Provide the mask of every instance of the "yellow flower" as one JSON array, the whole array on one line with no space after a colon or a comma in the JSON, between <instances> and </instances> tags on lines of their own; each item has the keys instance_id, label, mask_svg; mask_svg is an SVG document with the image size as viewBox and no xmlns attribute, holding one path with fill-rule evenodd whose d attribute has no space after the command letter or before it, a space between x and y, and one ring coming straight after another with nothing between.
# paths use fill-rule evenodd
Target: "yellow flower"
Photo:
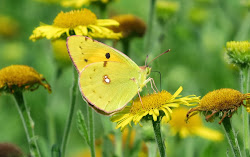
<instances>
[{"instance_id":1,"label":"yellow flower","mask_svg":"<svg viewBox=\"0 0 250 157\"><path fill-rule=\"evenodd\" d=\"M157 1L156 6L156 13L159 20L162 21L168 20L170 18L178 11L180 6L179 3L180 2L174 1L165 1L159 0L161 1Z\"/></svg>"},{"instance_id":2,"label":"yellow flower","mask_svg":"<svg viewBox=\"0 0 250 157\"><path fill-rule=\"evenodd\" d=\"M9 143L0 143L0 156L3 157L23 157L24 155L19 147L13 144Z\"/></svg>"},{"instance_id":3,"label":"yellow flower","mask_svg":"<svg viewBox=\"0 0 250 157\"><path fill-rule=\"evenodd\" d=\"M145 35L146 28L146 24L139 18L135 16L130 14L125 14L127 15L120 15L112 17L112 18L120 23L119 27L111 27L112 30L117 33L120 32L121 32L124 38L139 36L137 37L143 37L144 33Z\"/></svg>"},{"instance_id":4,"label":"yellow flower","mask_svg":"<svg viewBox=\"0 0 250 157\"><path fill-rule=\"evenodd\" d=\"M0 15L0 36L2 36L6 38L9 38L14 36L18 34L19 26L18 22L12 18L8 16L2 15Z\"/></svg>"},{"instance_id":5,"label":"yellow flower","mask_svg":"<svg viewBox=\"0 0 250 157\"><path fill-rule=\"evenodd\" d=\"M133 102L131 106L129 106L125 107L122 111L117 113L113 116L112 115L111 121L116 122L117 122L117 124L116 128L121 128L122 131L126 126L132 122L136 123L135 124L139 123L142 118L147 116L148 118L152 117L154 121L157 121L158 117L162 118L164 121L168 121L171 119L172 107L177 107L181 104L189 106L194 105L194 104L199 102L199 98L194 95L192 95L184 97L180 97L180 95L179 95L183 89L181 86L173 95L168 92L163 90L162 92L152 94L142 97L140 102L139 98L134 101Z\"/></svg>"},{"instance_id":6,"label":"yellow flower","mask_svg":"<svg viewBox=\"0 0 250 157\"><path fill-rule=\"evenodd\" d=\"M65 66L71 65L71 61L69 57L66 45L66 41L62 39L59 39L55 40L51 40L53 49L54 57L56 61L59 65L64 67Z\"/></svg>"},{"instance_id":7,"label":"yellow flower","mask_svg":"<svg viewBox=\"0 0 250 157\"><path fill-rule=\"evenodd\" d=\"M37 72L31 67L23 65L11 65L0 70L0 92L14 93L15 92L21 90L30 90L32 91L38 88L40 84L41 85L44 86L50 93L51 91L51 90L50 86L42 75Z\"/></svg>"},{"instance_id":8,"label":"yellow flower","mask_svg":"<svg viewBox=\"0 0 250 157\"><path fill-rule=\"evenodd\" d=\"M102 4L106 4L115 0L62 0L61 5L65 7L69 7L80 8L83 6L87 6L91 4L99 4L97 3Z\"/></svg>"},{"instance_id":9,"label":"yellow flower","mask_svg":"<svg viewBox=\"0 0 250 157\"><path fill-rule=\"evenodd\" d=\"M240 92L236 90L228 88L224 88L222 89L215 90L206 94L201 100L198 106L189 110L187 114L187 119L188 119L199 111L205 111L206 119L207 121L211 121L213 120L213 116L218 113L221 112L224 114L219 122L220 125L225 117L229 117L230 118L235 111L242 105L246 107L249 112L250 105L249 101L250 97L250 94L243 94ZM244 103L245 99L247 104L245 106ZM210 115L209 112L213 112Z\"/></svg>"},{"instance_id":10,"label":"yellow flower","mask_svg":"<svg viewBox=\"0 0 250 157\"><path fill-rule=\"evenodd\" d=\"M183 138L188 137L186 136L196 135L210 140L219 141L223 139L223 135L219 132L215 130L210 129L206 127L202 124L202 121L200 115L196 115L186 123L186 114L188 111L188 109L184 107L178 107L180 108L173 109L172 118L169 122L170 127L171 131L174 135L178 134Z\"/></svg>"},{"instance_id":11,"label":"yellow flower","mask_svg":"<svg viewBox=\"0 0 250 157\"><path fill-rule=\"evenodd\" d=\"M248 41L231 41L226 43L226 51L227 57L229 61L229 63L232 63L239 66L240 67L250 67L250 42Z\"/></svg>"},{"instance_id":12,"label":"yellow flower","mask_svg":"<svg viewBox=\"0 0 250 157\"><path fill-rule=\"evenodd\" d=\"M121 35L120 33L115 33L111 30L106 27L111 26L117 26L120 24L116 21L111 19L97 19L96 15L94 13L87 9L82 9L80 10L76 10L64 13L65 12L60 12L56 17L54 20L53 25L50 25L42 24L34 30L32 35L30 36L30 40L34 41L41 38L54 39L60 38L60 37L64 36L77 35L81 35L88 36L92 38L103 38L118 39L122 36Z\"/></svg>"}]
</instances>

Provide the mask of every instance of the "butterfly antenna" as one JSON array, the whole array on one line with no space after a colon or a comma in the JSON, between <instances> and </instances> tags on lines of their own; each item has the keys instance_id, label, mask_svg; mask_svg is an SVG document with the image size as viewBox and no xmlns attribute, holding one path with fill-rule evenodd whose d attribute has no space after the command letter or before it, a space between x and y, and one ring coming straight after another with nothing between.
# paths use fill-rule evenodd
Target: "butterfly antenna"
<instances>
[{"instance_id":1,"label":"butterfly antenna","mask_svg":"<svg viewBox=\"0 0 250 157\"><path fill-rule=\"evenodd\" d=\"M162 85L161 76L161 72L159 71L152 71L150 72L155 72L159 74L160 78L159 77L160 83L160 92L162 90L161 86L162 87L161 83Z\"/></svg>"},{"instance_id":2,"label":"butterfly antenna","mask_svg":"<svg viewBox=\"0 0 250 157\"><path fill-rule=\"evenodd\" d=\"M168 50L159 55L149 62L147 65L151 64L154 60L166 53L170 51L170 49L168 49Z\"/></svg>"},{"instance_id":3,"label":"butterfly antenna","mask_svg":"<svg viewBox=\"0 0 250 157\"><path fill-rule=\"evenodd\" d=\"M145 66L147 66L148 55L147 54L145 62Z\"/></svg>"}]
</instances>

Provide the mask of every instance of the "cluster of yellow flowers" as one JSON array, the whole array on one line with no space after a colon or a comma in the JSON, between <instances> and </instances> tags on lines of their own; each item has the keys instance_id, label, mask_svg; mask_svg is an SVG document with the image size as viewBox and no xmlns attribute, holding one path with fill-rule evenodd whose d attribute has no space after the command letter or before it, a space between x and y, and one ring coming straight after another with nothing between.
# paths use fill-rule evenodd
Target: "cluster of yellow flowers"
<instances>
[{"instance_id":1,"label":"cluster of yellow flowers","mask_svg":"<svg viewBox=\"0 0 250 157\"><path fill-rule=\"evenodd\" d=\"M220 117L219 125L226 118L230 118L236 112L239 107L244 106L249 113L250 111L250 93L245 94L233 89L225 88L213 91L208 93L200 100L200 96L192 95L184 96L180 95L183 89L181 86L177 91L173 94L164 90L160 92L147 95L132 101L131 105L126 107L121 111L116 113L111 117L111 121L117 123L116 128L123 130L132 123L141 125L143 120L161 121L163 123L168 123L171 127L171 131L174 135L178 134L183 138L189 135L198 135L205 138L213 140L220 140L224 137L218 132L210 129L203 126L201 118L197 113L200 112L204 113L207 121L213 121L215 117ZM55 18L52 25L41 23L39 27L35 28L29 39L33 41L43 38L51 40L53 47L55 59L61 61L62 65L70 64L66 46L66 37L73 35L83 35L91 38L108 39L113 39L118 40L123 38L142 37L146 31L146 24L139 18L132 15L123 15L115 16L110 19L98 19L96 15L87 8L83 9L66 12L61 11ZM32 68L24 65L11 65L0 70L0 92L14 93L26 90L32 91L36 89L41 85L51 93L51 88L44 77ZM244 68L250 66L250 44L248 41L238 42L232 41L227 43L226 48L226 52L229 62ZM171 2L159 1L157 10L158 16L163 21L173 16L179 9L179 2ZM98 3L107 4L113 0L76 0L72 1L66 0L61 1L61 6L69 6L77 8L94 3ZM196 23L200 23L206 17L207 13L198 9L193 9L189 17ZM0 34L7 35L12 35L4 29L0 29ZM8 20L0 16L0 24L3 21L8 24ZM197 106L190 109L183 107L179 107L182 105L189 106ZM13 25L13 30L17 29L18 25Z\"/></svg>"}]
</instances>

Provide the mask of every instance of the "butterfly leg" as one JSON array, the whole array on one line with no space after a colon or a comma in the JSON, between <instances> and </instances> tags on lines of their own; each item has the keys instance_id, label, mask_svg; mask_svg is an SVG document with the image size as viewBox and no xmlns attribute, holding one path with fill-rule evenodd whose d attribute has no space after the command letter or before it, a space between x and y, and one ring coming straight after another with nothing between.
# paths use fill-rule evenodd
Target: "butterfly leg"
<instances>
[{"instance_id":1,"label":"butterfly leg","mask_svg":"<svg viewBox=\"0 0 250 157\"><path fill-rule=\"evenodd\" d=\"M138 95L141 103L143 107L143 105L142 100L140 94L140 92L138 90Z\"/></svg>"},{"instance_id":2,"label":"butterfly leg","mask_svg":"<svg viewBox=\"0 0 250 157\"><path fill-rule=\"evenodd\" d=\"M158 88L157 88L153 78L149 78L150 80L149 80L151 84L151 88L154 90L155 93L156 93L156 90L157 90L157 92L159 92ZM153 87L155 87L153 88ZM156 88L154 89L154 88ZM155 89L157 89L155 90Z\"/></svg>"}]
</instances>

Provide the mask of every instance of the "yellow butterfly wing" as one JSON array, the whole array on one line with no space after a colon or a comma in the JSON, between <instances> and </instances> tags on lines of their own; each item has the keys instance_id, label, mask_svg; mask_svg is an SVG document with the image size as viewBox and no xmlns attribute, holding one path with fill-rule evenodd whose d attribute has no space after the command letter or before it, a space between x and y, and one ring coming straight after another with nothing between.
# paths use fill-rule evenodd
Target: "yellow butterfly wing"
<instances>
[{"instance_id":1,"label":"yellow butterfly wing","mask_svg":"<svg viewBox=\"0 0 250 157\"><path fill-rule=\"evenodd\" d=\"M95 62L110 61L116 61L121 63L125 63L134 66L138 66L137 64L133 62L130 58L121 52L109 46L92 39L87 37L83 36L74 35L67 38L67 48L70 56L78 72L81 72L83 68L87 65Z\"/></svg>"},{"instance_id":2,"label":"yellow butterfly wing","mask_svg":"<svg viewBox=\"0 0 250 157\"><path fill-rule=\"evenodd\" d=\"M79 85L81 89L81 92L84 98L98 111L102 111L107 114L111 114L121 109L137 94L139 86L137 81L141 75L139 72L141 68L137 67L129 66L127 64L118 62L105 61L103 62L99 62L93 63L85 67L80 74L79 81Z\"/></svg>"},{"instance_id":3,"label":"yellow butterfly wing","mask_svg":"<svg viewBox=\"0 0 250 157\"><path fill-rule=\"evenodd\" d=\"M146 77L151 68L145 67L140 67L124 54L117 50L104 44L87 37L81 36L71 36L67 38L67 48L70 56L79 74L79 85L83 98L88 101L91 106L99 112L103 114L111 114L117 111L122 109L142 88L146 83Z\"/></svg>"}]
</instances>

